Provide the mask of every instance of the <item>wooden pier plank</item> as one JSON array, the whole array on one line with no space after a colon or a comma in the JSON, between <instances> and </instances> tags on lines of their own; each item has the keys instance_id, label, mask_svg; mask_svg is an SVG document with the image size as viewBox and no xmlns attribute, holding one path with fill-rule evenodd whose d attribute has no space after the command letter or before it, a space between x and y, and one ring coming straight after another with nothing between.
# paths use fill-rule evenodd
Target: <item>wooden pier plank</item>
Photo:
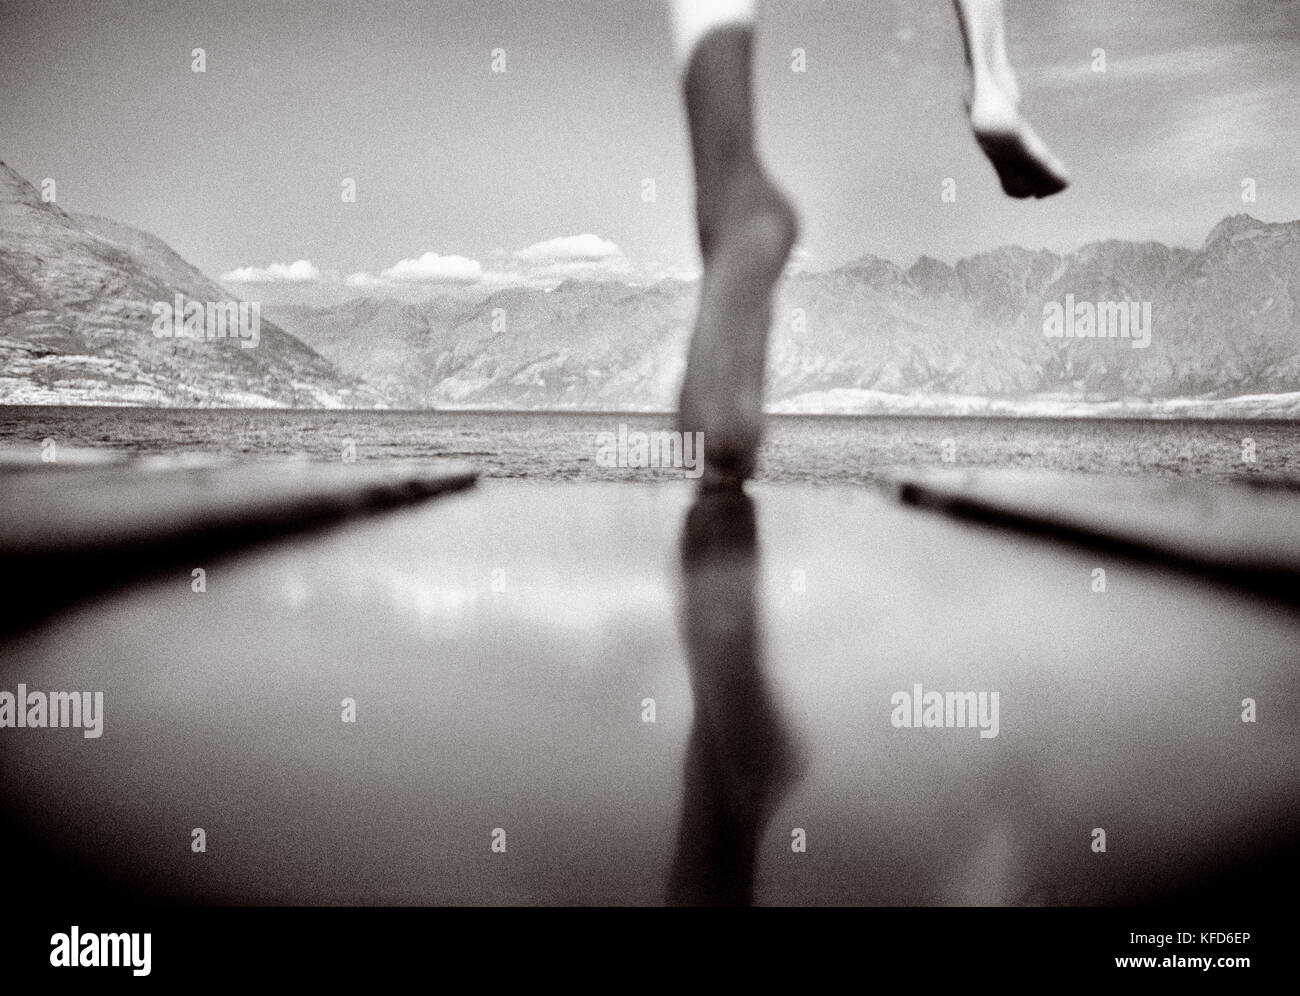
<instances>
[{"instance_id":1,"label":"wooden pier plank","mask_svg":"<svg viewBox=\"0 0 1300 996\"><path fill-rule=\"evenodd\" d=\"M770 687L780 715L746 728L733 750L771 741L783 726L799 752L798 778L760 829L753 892L764 903L1128 902L1221 872L1256 889L1292 887L1251 862L1295 832L1300 799L1294 670L1300 615L1163 570L927 514L859 489L755 486L756 548L683 589L679 543L693 492L685 485L487 483L442 501L294 538L223 561L196 595L185 570L158 577L0 643L0 687L105 691L104 737L88 741L72 730L0 730L4 807L87 875L129 873L128 887L168 897L224 902L661 903L685 829L682 804L711 789L690 775L692 730L703 715L713 731L729 729L729 698L692 679L680 633L720 640L713 667L752 666ZM890 696L919 684L928 689L987 689L1001 693L1000 735L982 740L973 729L893 729ZM1090 831L1100 825L1111 835L1108 854L1092 853ZM192 827L207 829L208 853L189 851ZM1243 698L1259 701L1260 723L1241 722ZM1108 592L1092 591L1091 571L1108 568ZM808 852L791 852L792 828L807 831ZM356 702L357 723L340 722L344 699ZM506 830L507 852L491 851L493 829ZM43 888L50 873L32 858Z\"/></svg>"},{"instance_id":2,"label":"wooden pier plank","mask_svg":"<svg viewBox=\"0 0 1300 996\"><path fill-rule=\"evenodd\" d=\"M477 473L469 466L458 462L432 462L426 465L347 464L298 461L208 462L176 465L126 461L61 467L57 465L0 472L0 500L7 512L0 524L0 556L42 554L111 547L129 549L143 542L182 542L185 537L244 526L293 526L305 520L354 514L472 485Z\"/></svg>"},{"instance_id":3,"label":"wooden pier plank","mask_svg":"<svg viewBox=\"0 0 1300 996\"><path fill-rule=\"evenodd\" d=\"M9 578L21 579L0 617L0 631L16 631L77 600L186 561L219 556L251 544L468 487L478 478L472 466L451 461L396 465L327 463L306 461L236 461L197 459L64 459L51 465L29 460L0 461L0 566Z\"/></svg>"},{"instance_id":4,"label":"wooden pier plank","mask_svg":"<svg viewBox=\"0 0 1300 996\"><path fill-rule=\"evenodd\" d=\"M1284 584L1289 577L1300 583L1300 490L1279 485L1206 483L1189 479L1087 475L983 469L926 472L897 478L899 497L906 503L978 521L1076 541L1210 573L1228 572L1246 579L1253 572Z\"/></svg>"}]
</instances>

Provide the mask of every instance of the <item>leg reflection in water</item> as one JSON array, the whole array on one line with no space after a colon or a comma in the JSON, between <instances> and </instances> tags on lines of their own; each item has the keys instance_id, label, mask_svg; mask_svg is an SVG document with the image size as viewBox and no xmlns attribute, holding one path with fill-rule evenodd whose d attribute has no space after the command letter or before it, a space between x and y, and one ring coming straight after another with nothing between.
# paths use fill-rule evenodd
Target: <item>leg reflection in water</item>
<instances>
[{"instance_id":1,"label":"leg reflection in water","mask_svg":"<svg viewBox=\"0 0 1300 996\"><path fill-rule=\"evenodd\" d=\"M761 636L756 605L757 549L754 505L737 487L702 493L688 513L682 543L683 584L680 609L694 701L694 721L686 752L684 802L668 894L670 904L749 904L752 900L756 842L767 820L796 777L797 766L791 737L764 680Z\"/></svg>"}]
</instances>

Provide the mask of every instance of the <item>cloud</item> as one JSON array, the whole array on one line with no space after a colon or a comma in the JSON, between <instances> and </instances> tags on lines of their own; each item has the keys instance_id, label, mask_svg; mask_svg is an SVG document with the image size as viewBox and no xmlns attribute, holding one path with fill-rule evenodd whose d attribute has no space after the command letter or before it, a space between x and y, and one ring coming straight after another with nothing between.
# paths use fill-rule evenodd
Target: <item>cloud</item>
<instances>
[{"instance_id":1,"label":"cloud","mask_svg":"<svg viewBox=\"0 0 1300 996\"><path fill-rule=\"evenodd\" d=\"M486 266L475 259L455 254L444 255L431 251L417 257L404 259L377 273L358 271L341 277L336 270L324 273L306 259L289 264L273 263L264 268L244 267L223 275L221 280L234 283L323 283L365 290L432 285L469 285L553 287L567 280L635 282L639 274L617 244L590 233L548 239L513 251L496 250L488 254Z\"/></svg>"},{"instance_id":2,"label":"cloud","mask_svg":"<svg viewBox=\"0 0 1300 996\"><path fill-rule=\"evenodd\" d=\"M1220 172L1243 177L1255 175L1258 164L1269 162L1274 142L1295 145L1300 130L1293 122L1300 121L1300 97L1291 85L1229 88L1177 106L1164 115L1147 140L1128 154L1126 159L1155 175L1167 177L1208 177Z\"/></svg>"},{"instance_id":3,"label":"cloud","mask_svg":"<svg viewBox=\"0 0 1300 996\"><path fill-rule=\"evenodd\" d=\"M313 283L322 281L322 275L319 269L308 260L299 260L290 264L272 263L265 267L250 266L238 268L222 275L220 279L225 282L234 283Z\"/></svg>"},{"instance_id":4,"label":"cloud","mask_svg":"<svg viewBox=\"0 0 1300 996\"><path fill-rule=\"evenodd\" d=\"M498 250L490 254L490 270L484 274L484 282L502 285L520 285L549 288L571 279L590 281L614 280L627 281L636 279L635 269L617 244L589 233L556 237L509 252Z\"/></svg>"},{"instance_id":5,"label":"cloud","mask_svg":"<svg viewBox=\"0 0 1300 996\"><path fill-rule=\"evenodd\" d=\"M651 276L651 281L674 281L686 283L698 280L701 276L701 271L697 269L680 269L678 270L665 270L655 271Z\"/></svg>"},{"instance_id":6,"label":"cloud","mask_svg":"<svg viewBox=\"0 0 1300 996\"><path fill-rule=\"evenodd\" d=\"M348 275L344 279L344 286L360 288L369 288L386 286L388 282L367 272L357 272Z\"/></svg>"},{"instance_id":7,"label":"cloud","mask_svg":"<svg viewBox=\"0 0 1300 996\"><path fill-rule=\"evenodd\" d=\"M574 236L563 236L536 243L513 253L514 258L526 263L597 262L623 256L622 250L614 243L592 234L587 233Z\"/></svg>"},{"instance_id":8,"label":"cloud","mask_svg":"<svg viewBox=\"0 0 1300 996\"><path fill-rule=\"evenodd\" d=\"M427 283L432 284L474 284L483 279L483 269L479 261L458 255L442 255L432 252L427 252L420 256L401 260L377 275L365 271L351 273L343 279L343 284L348 287L365 289Z\"/></svg>"},{"instance_id":9,"label":"cloud","mask_svg":"<svg viewBox=\"0 0 1300 996\"><path fill-rule=\"evenodd\" d=\"M427 252L418 258L402 260L385 270L379 275L386 281L397 283L476 283L482 278L482 266L478 261L458 255L442 255L432 252ZM368 275L352 274L356 277Z\"/></svg>"},{"instance_id":10,"label":"cloud","mask_svg":"<svg viewBox=\"0 0 1300 996\"><path fill-rule=\"evenodd\" d=\"M1091 49L1078 58L1054 65L1026 69L1022 74L1033 88L1074 87L1097 81L1133 82L1137 81L1168 82L1206 75L1241 62L1251 56L1251 47L1238 43L1216 43L1129 56L1119 51L1107 51L1104 73L1093 71Z\"/></svg>"},{"instance_id":11,"label":"cloud","mask_svg":"<svg viewBox=\"0 0 1300 996\"><path fill-rule=\"evenodd\" d=\"M804 273L815 272L815 261L812 253L802 245L795 245L792 250L785 269L789 273Z\"/></svg>"}]
</instances>

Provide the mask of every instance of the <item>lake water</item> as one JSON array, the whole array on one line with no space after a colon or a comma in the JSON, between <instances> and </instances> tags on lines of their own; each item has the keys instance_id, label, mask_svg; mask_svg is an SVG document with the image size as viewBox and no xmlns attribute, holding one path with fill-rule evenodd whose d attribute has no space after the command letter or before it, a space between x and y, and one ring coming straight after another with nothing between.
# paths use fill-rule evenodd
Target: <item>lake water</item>
<instances>
[{"instance_id":1,"label":"lake water","mask_svg":"<svg viewBox=\"0 0 1300 996\"><path fill-rule=\"evenodd\" d=\"M0 446L38 449L48 437L62 447L103 447L155 455L205 454L265 458L305 457L339 460L354 451L356 461L417 461L446 456L470 462L486 476L546 480L645 480L682 478L680 469L601 466L597 461L601 433L671 430L671 415L612 413L241 410L0 406ZM1011 467L1104 473L1194 476L1219 480L1255 475L1300 481L1300 422L1215 420L1200 421L781 415L770 417L758 475L760 481L875 484L905 470L932 467Z\"/></svg>"}]
</instances>

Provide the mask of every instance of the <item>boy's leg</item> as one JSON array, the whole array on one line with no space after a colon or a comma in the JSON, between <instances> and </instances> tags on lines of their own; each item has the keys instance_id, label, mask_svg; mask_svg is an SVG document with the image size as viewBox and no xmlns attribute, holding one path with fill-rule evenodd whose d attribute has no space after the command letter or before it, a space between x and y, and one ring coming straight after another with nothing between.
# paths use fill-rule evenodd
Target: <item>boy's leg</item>
<instances>
[{"instance_id":1,"label":"boy's leg","mask_svg":"<svg viewBox=\"0 0 1300 996\"><path fill-rule=\"evenodd\" d=\"M698 312L679 404L679 426L683 432L702 432L706 466L701 486L735 485L752 474L762 430L762 394L772 286L781 274L797 233L793 209L762 171L754 144L750 76L755 0L672 0L678 57L684 69L684 95L689 121L696 188L697 227L703 263Z\"/></svg>"},{"instance_id":2,"label":"boy's leg","mask_svg":"<svg viewBox=\"0 0 1300 996\"><path fill-rule=\"evenodd\" d=\"M972 94L969 107L971 124L978 142L996 169L1005 193L1016 198L1048 196L1065 188L1069 184L1065 168L1018 112L1019 90L1007 57L1002 0L954 0L962 32L966 56L972 75Z\"/></svg>"}]
</instances>

